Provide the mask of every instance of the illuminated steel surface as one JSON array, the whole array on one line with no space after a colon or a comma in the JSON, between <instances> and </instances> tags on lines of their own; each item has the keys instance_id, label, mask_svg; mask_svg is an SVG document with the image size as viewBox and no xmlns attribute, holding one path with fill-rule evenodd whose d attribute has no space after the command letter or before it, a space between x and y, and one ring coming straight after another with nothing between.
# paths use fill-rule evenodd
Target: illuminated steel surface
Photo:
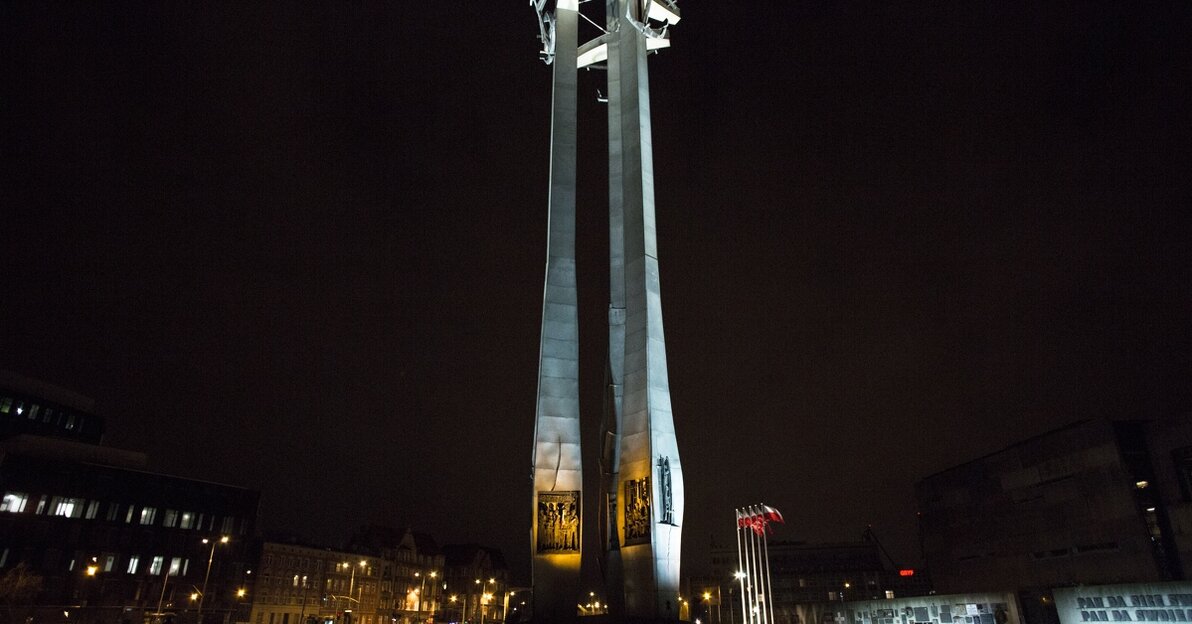
<instances>
[{"instance_id":1,"label":"illuminated steel surface","mask_svg":"<svg viewBox=\"0 0 1192 624\"><path fill-rule=\"evenodd\" d=\"M562 2L551 8L546 0L533 4L539 16L544 60L553 65L553 86L548 243L539 362L538 390L533 455L532 553L536 619L557 621L574 617L579 584L582 526L582 469L578 390L578 335L575 233L577 72L576 68L578 8L574 3Z\"/></svg>"},{"instance_id":2,"label":"illuminated steel surface","mask_svg":"<svg viewBox=\"0 0 1192 624\"><path fill-rule=\"evenodd\" d=\"M578 330L575 274L576 70L604 63L608 73L610 255L609 345L606 372L607 391L600 457L599 529L610 614L647 619L676 619L679 614L679 576L684 485L671 409L662 318L655 218L647 53L668 46L667 29L679 19L678 9L668 0L606 0L605 33L577 47L578 3L531 0L539 21L543 60L554 66L548 258L540 356L539 388L534 451L534 544L535 619L574 618L579 566L578 532L572 533L582 499L578 404Z\"/></svg>"}]
</instances>

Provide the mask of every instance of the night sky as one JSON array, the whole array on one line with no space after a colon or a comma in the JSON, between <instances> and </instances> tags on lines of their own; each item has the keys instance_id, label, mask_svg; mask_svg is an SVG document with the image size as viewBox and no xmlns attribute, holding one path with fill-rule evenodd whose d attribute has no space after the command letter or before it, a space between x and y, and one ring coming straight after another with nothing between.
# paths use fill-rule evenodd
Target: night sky
<instances>
[{"instance_id":1,"label":"night sky","mask_svg":"<svg viewBox=\"0 0 1192 624\"><path fill-rule=\"evenodd\" d=\"M478 541L501 547L518 575L529 571L530 464L546 235L550 69L539 61L533 11L523 2L227 3L4 2L0 6L0 367L94 396L112 446L147 451L156 470L261 489L261 526L335 543L361 522L413 525L443 542ZM855 541L869 523L900 563L918 563L913 483L928 475L1084 417L1179 418L1192 411L1192 9L1188 2L686 2L670 48L650 61L662 293L672 397L687 490L683 574L705 570L709 542L732 543L733 507L765 501L786 513L777 540ZM580 281L586 454L595 457L606 341L607 259L604 74L581 75Z\"/></svg>"}]
</instances>

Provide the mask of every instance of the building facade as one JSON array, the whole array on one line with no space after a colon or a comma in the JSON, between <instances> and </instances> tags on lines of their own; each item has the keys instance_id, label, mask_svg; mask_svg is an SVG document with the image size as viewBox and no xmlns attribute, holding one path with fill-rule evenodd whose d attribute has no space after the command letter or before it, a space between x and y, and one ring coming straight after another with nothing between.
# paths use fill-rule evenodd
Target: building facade
<instances>
[{"instance_id":1,"label":"building facade","mask_svg":"<svg viewBox=\"0 0 1192 624\"><path fill-rule=\"evenodd\" d=\"M272 538L261 541L252 595L250 624L415 624L438 622L478 621L482 614L487 622L503 622L508 594L508 575L500 551L476 545L450 546L440 549L431 535L417 531L373 525L354 530L345 548L335 549L302 543L293 539Z\"/></svg>"},{"instance_id":2,"label":"building facade","mask_svg":"<svg viewBox=\"0 0 1192 624\"><path fill-rule=\"evenodd\" d=\"M381 526L367 526L356 530L349 541L349 550L358 553L366 553L378 558L380 562L380 591L378 608L394 622L404 624L431 621L442 611L442 587L446 573L444 555L431 535L407 528L397 529Z\"/></svg>"},{"instance_id":3,"label":"building facade","mask_svg":"<svg viewBox=\"0 0 1192 624\"><path fill-rule=\"evenodd\" d=\"M770 581L776 622L796 621L796 606L831 601L893 598L926 594L931 589L926 573L922 570L900 568L884 565L879 544L872 539L856 542L824 544L812 544L801 542L772 542L768 544ZM691 600L699 600L701 606L693 607L695 613L706 612L712 615L710 621L719 624L720 617L729 622L734 616L739 618L743 608L740 596L740 588L733 579L738 569L738 551L731 546L712 549L712 578L694 583Z\"/></svg>"},{"instance_id":4,"label":"building facade","mask_svg":"<svg viewBox=\"0 0 1192 624\"><path fill-rule=\"evenodd\" d=\"M1170 529L1170 536L1174 546L1175 556L1179 561L1184 581L1192 575L1192 416L1187 418L1166 422L1151 423L1148 427L1148 444L1156 482L1156 494L1161 503L1162 512Z\"/></svg>"},{"instance_id":5,"label":"building facade","mask_svg":"<svg viewBox=\"0 0 1192 624\"><path fill-rule=\"evenodd\" d=\"M353 603L336 599L341 595L348 595L360 602L363 592L355 592L354 579L343 590L342 567L350 554L333 552L328 549L288 542L266 541L259 542L250 595L249 622L259 624L314 624L342 621L344 610L353 613ZM362 567L362 580L368 569Z\"/></svg>"},{"instance_id":6,"label":"building facade","mask_svg":"<svg viewBox=\"0 0 1192 624\"><path fill-rule=\"evenodd\" d=\"M46 384L13 383L11 375L0 388L0 420L10 419L0 446L0 582L29 579L26 593L6 606L25 618L114 623L179 620L222 622L240 620L249 572L246 564L249 538L255 532L259 493L249 489L148 472L145 454L102 447L103 420L89 413L88 402ZM38 414L37 428L10 421Z\"/></svg>"},{"instance_id":7,"label":"building facade","mask_svg":"<svg viewBox=\"0 0 1192 624\"><path fill-rule=\"evenodd\" d=\"M779 623L816 624L1026 624L1016 597L1012 592L979 592L967 594L935 595L877 600L860 600L798 605L793 618L789 620L778 618Z\"/></svg>"},{"instance_id":8,"label":"building facade","mask_svg":"<svg viewBox=\"0 0 1192 624\"><path fill-rule=\"evenodd\" d=\"M8 371L0 370L0 439L22 434L29 434L71 440L93 444L101 444L105 426L104 419L93 413L94 404L93 400L68 390L40 381L24 377Z\"/></svg>"},{"instance_id":9,"label":"building facade","mask_svg":"<svg viewBox=\"0 0 1192 624\"><path fill-rule=\"evenodd\" d=\"M1188 565L1189 507L1188 475L1192 450L1192 435L1187 424L1084 420L1024 441L1000 451L923 479L917 486L924 553L937 588L943 593L992 589L1036 590L1078 584L1104 584L1175 580L1183 578ZM1024 595L1024 607L1049 600L1043 594L1038 600Z\"/></svg>"},{"instance_id":10,"label":"building facade","mask_svg":"<svg viewBox=\"0 0 1192 624\"><path fill-rule=\"evenodd\" d=\"M520 606L517 588L509 585L509 569L500 550L475 544L454 544L443 546L446 570L442 589L444 598L442 622L505 622L505 610Z\"/></svg>"}]
</instances>

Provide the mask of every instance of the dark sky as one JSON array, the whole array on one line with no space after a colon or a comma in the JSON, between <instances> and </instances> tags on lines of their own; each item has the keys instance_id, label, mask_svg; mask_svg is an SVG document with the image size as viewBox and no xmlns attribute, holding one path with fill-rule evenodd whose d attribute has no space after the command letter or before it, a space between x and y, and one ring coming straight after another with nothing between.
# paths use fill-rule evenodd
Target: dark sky
<instances>
[{"instance_id":1,"label":"dark sky","mask_svg":"<svg viewBox=\"0 0 1192 624\"><path fill-rule=\"evenodd\" d=\"M261 525L336 541L361 521L414 525L449 541L483 541L503 548L516 571L528 570L529 477L546 226L550 69L537 60L536 25L527 2L225 3L5 3L0 6L0 151L0 366L95 397L113 446L146 450L159 470L262 489ZM659 244L671 388L687 489L684 573L701 572L710 540L730 541L733 507L765 501L786 513L779 539L855 540L870 522L897 560L918 561L912 484L926 475L1082 417L1187 417L1192 400L1192 42L1192 6L1185 2L740 3L687 0L670 49L651 60ZM580 264L585 418L594 430L601 406L606 290L605 109L594 98L605 77L595 71L581 77Z\"/></svg>"}]
</instances>

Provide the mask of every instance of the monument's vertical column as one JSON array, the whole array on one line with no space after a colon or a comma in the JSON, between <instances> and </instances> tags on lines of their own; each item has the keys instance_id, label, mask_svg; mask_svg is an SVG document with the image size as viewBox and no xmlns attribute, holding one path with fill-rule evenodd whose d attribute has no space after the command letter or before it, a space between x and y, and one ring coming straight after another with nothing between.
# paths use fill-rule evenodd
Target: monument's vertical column
<instances>
[{"instance_id":1,"label":"monument's vertical column","mask_svg":"<svg viewBox=\"0 0 1192 624\"><path fill-rule=\"evenodd\" d=\"M537 621L559 622L575 619L579 582L581 551L582 471L578 385L578 331L575 238L576 217L575 210L577 131L577 54L578 0L557 0L553 12L542 12L546 2L537 5L543 24L544 52L553 55L553 101L552 105L548 248L540 345L538 389L533 455L532 538L534 616Z\"/></svg>"},{"instance_id":2,"label":"monument's vertical column","mask_svg":"<svg viewBox=\"0 0 1192 624\"><path fill-rule=\"evenodd\" d=\"M623 413L621 418L617 513L624 581L625 616L638 618L677 620L682 519L684 508L684 489L670 400L663 329L655 222L650 110L647 63L649 20L639 0L618 0L616 10L617 23L608 52L610 95L610 124L619 126L616 146L610 129L610 171L619 172L624 264L625 319L624 332ZM614 76L619 92L615 101L611 95Z\"/></svg>"},{"instance_id":3,"label":"monument's vertical column","mask_svg":"<svg viewBox=\"0 0 1192 624\"><path fill-rule=\"evenodd\" d=\"M601 431L601 538L604 555L602 572L608 592L606 598L609 613L620 616L624 611L623 578L617 517L617 500L620 453L620 431L623 412L623 392L625 308L623 218L619 72L617 63L607 62L609 177L609 250L610 290L608 317L609 332L605 403ZM621 0L606 0L606 30L615 33L620 20ZM610 62L617 48L616 38L609 38L607 52Z\"/></svg>"}]
</instances>

